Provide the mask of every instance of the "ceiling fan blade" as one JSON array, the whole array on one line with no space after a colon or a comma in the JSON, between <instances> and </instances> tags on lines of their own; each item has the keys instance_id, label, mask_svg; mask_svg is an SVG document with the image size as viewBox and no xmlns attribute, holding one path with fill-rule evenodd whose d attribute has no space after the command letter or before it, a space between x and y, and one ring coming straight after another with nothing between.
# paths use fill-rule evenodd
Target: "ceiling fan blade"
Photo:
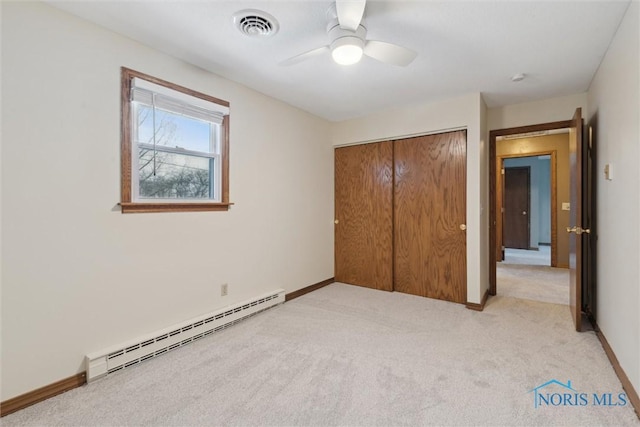
<instances>
[{"instance_id":1,"label":"ceiling fan blade","mask_svg":"<svg viewBox=\"0 0 640 427\"><path fill-rule=\"evenodd\" d=\"M336 10L339 23L341 28L356 31L362 20L366 3L366 0L336 0Z\"/></svg>"},{"instance_id":2,"label":"ceiling fan blade","mask_svg":"<svg viewBox=\"0 0 640 427\"><path fill-rule=\"evenodd\" d=\"M319 55L330 50L329 46L322 46L324 47L317 48L303 53L292 57L283 61L278 64L281 66L291 66L311 58Z\"/></svg>"},{"instance_id":3,"label":"ceiling fan blade","mask_svg":"<svg viewBox=\"0 0 640 427\"><path fill-rule=\"evenodd\" d=\"M390 43L372 40L371 40L366 43L364 50L364 54L377 60L383 62L399 66L407 66L416 58L417 53L407 48Z\"/></svg>"}]
</instances>

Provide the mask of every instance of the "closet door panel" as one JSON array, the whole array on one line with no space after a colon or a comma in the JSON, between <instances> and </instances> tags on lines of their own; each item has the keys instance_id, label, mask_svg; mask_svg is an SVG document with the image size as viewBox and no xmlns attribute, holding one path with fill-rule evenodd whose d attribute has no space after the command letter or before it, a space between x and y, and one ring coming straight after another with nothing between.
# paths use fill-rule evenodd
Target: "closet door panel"
<instances>
[{"instance_id":1,"label":"closet door panel","mask_svg":"<svg viewBox=\"0 0 640 427\"><path fill-rule=\"evenodd\" d=\"M338 148L335 151L335 281L389 291L393 290L393 219L393 147L391 141Z\"/></svg>"},{"instance_id":2,"label":"closet door panel","mask_svg":"<svg viewBox=\"0 0 640 427\"><path fill-rule=\"evenodd\" d=\"M466 304L466 130L394 141L394 290L401 292Z\"/></svg>"}]
</instances>

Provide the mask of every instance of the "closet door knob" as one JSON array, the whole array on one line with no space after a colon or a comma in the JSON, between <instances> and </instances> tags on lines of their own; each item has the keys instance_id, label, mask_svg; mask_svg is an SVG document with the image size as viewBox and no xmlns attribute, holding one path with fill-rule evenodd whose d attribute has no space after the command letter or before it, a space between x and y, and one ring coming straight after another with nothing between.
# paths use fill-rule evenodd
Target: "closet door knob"
<instances>
[{"instance_id":1,"label":"closet door knob","mask_svg":"<svg viewBox=\"0 0 640 427\"><path fill-rule=\"evenodd\" d=\"M466 229L466 225L464 224L460 224L460 227L459 225L460 230L465 231Z\"/></svg>"}]
</instances>

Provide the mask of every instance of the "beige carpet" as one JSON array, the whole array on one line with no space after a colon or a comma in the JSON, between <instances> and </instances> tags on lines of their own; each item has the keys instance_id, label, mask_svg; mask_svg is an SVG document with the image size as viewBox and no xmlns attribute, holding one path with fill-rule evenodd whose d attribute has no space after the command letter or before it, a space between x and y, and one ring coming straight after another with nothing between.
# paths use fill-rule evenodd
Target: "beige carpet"
<instances>
[{"instance_id":1,"label":"beige carpet","mask_svg":"<svg viewBox=\"0 0 640 427\"><path fill-rule=\"evenodd\" d=\"M551 247L542 245L536 250L528 250L505 248L505 258L502 263L509 264L543 265L550 266L551 264Z\"/></svg>"},{"instance_id":2,"label":"beige carpet","mask_svg":"<svg viewBox=\"0 0 640 427\"><path fill-rule=\"evenodd\" d=\"M551 303L569 305L569 269L557 268L539 265L528 265L510 264L499 261L496 268L496 283L497 295Z\"/></svg>"},{"instance_id":3,"label":"beige carpet","mask_svg":"<svg viewBox=\"0 0 640 427\"><path fill-rule=\"evenodd\" d=\"M389 293L339 284L334 284L267 311L185 347L3 418L2 425L91 426L101 425L192 426L328 426L515 425L628 426L640 424L630 405L610 407L591 405L591 395L624 392L594 333L575 333L566 306L496 296L489 300L484 312L471 311L460 305L397 293ZM533 388L553 379L571 383L573 389L589 397L588 405L534 407ZM554 384L546 390L563 393Z\"/></svg>"}]
</instances>

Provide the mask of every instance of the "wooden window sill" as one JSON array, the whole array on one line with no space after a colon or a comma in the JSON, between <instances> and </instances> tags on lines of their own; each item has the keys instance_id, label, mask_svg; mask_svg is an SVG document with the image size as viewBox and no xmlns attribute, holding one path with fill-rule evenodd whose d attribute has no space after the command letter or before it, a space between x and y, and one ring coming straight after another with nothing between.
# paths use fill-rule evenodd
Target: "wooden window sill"
<instances>
[{"instance_id":1,"label":"wooden window sill","mask_svg":"<svg viewBox=\"0 0 640 427\"><path fill-rule=\"evenodd\" d=\"M122 213L144 213L167 212L194 212L217 211L228 211L230 207L234 203L205 203L201 202L185 203L143 203L121 202L120 204Z\"/></svg>"}]
</instances>

